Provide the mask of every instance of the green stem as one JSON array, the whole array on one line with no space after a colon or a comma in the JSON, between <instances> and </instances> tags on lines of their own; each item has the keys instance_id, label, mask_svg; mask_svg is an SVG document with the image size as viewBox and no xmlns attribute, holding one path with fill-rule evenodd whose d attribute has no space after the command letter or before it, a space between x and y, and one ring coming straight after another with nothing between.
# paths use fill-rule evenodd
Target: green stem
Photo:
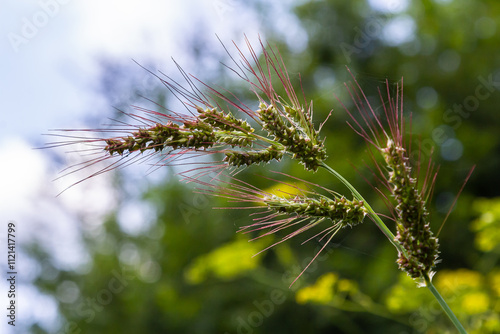
<instances>
[{"instance_id":1,"label":"green stem","mask_svg":"<svg viewBox=\"0 0 500 334\"><path fill-rule=\"evenodd\" d=\"M351 184L341 175L332 168L322 161L321 165L342 182L352 193L354 197L358 200L363 202L371 217L376 225L396 248L396 249L406 257L408 257L406 250L404 250L400 244L395 241L395 237L388 227L384 223L368 203L361 195L352 184Z\"/></svg>"},{"instance_id":2,"label":"green stem","mask_svg":"<svg viewBox=\"0 0 500 334\"><path fill-rule=\"evenodd\" d=\"M380 218L352 184L351 184L341 175L325 163L322 161L321 166L325 168L345 185L352 193L355 198L364 203L364 205L368 211L370 216L376 225L396 248L401 253L408 258L408 255L406 251L400 244L396 242L393 234ZM442 308L457 329L462 334L467 334L464 328L448 305L436 289L427 274L424 277L427 287L435 297Z\"/></svg>"},{"instance_id":3,"label":"green stem","mask_svg":"<svg viewBox=\"0 0 500 334\"><path fill-rule=\"evenodd\" d=\"M427 274L424 277L426 284L427 288L429 289L436 299L442 308L443 310L450 319L459 332L459 333L463 334L467 334L466 330L465 329L460 322L448 305L436 289Z\"/></svg>"}]
</instances>

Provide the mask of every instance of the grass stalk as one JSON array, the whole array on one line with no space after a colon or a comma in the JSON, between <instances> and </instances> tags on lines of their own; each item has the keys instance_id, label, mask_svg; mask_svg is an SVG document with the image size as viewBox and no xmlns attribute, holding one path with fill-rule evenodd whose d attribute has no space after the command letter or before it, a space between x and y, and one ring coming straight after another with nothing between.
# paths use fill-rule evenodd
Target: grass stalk
<instances>
[{"instance_id":1,"label":"grass stalk","mask_svg":"<svg viewBox=\"0 0 500 334\"><path fill-rule=\"evenodd\" d=\"M400 244L395 241L394 235L362 196L352 184L336 171L325 163L323 161L320 165L342 182L352 193L356 199L363 202L365 207L368 211L371 218L376 225L396 248L401 253L407 257L407 252ZM424 275L425 284L436 299L443 310L457 329L459 333L464 334L468 334L458 319L449 306L437 290L432 283L430 278L428 275Z\"/></svg>"},{"instance_id":2,"label":"grass stalk","mask_svg":"<svg viewBox=\"0 0 500 334\"><path fill-rule=\"evenodd\" d=\"M395 241L395 237L394 235L368 203L351 183L347 181L344 177L324 162L320 165L342 182L352 193L354 197L358 200L363 202L365 207L368 211L371 218L376 225L388 239L396 248L399 252L407 256L406 250L402 248L400 244Z\"/></svg>"},{"instance_id":3,"label":"grass stalk","mask_svg":"<svg viewBox=\"0 0 500 334\"><path fill-rule=\"evenodd\" d=\"M428 275L424 275L426 286L434 296L443 310L457 329L459 333L463 334L467 334L466 330L465 329L458 319L449 306L434 286L431 281L431 280Z\"/></svg>"}]
</instances>

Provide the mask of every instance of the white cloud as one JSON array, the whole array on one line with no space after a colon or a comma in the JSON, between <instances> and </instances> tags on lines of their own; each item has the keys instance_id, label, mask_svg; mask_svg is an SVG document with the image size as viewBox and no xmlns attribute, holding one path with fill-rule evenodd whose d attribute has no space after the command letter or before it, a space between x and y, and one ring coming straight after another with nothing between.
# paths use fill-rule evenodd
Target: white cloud
<instances>
[{"instance_id":1,"label":"white cloud","mask_svg":"<svg viewBox=\"0 0 500 334\"><path fill-rule=\"evenodd\" d=\"M233 39L242 46L243 33L247 33L254 44L259 31L260 18L238 1L230 0L203 1L199 0L173 1L146 0L142 1L52 0L0 1L2 6L0 13L2 35L16 34L24 39L17 45L7 38L0 40L0 51L4 65L0 69L0 99L2 103L0 115L0 210L0 222L17 221L22 231L18 237L45 240L44 246L53 251L56 264L67 269L84 264L89 260L81 242L82 227L78 218L86 217L87 232L98 231L104 214L116 205L110 178L104 175L85 181L56 198L57 193L73 182L78 181L81 175L71 175L56 183L50 182L58 175L44 151L35 151L30 143L43 141L41 135L54 128L77 128L83 117L92 113L100 114L109 107L96 92L98 80L97 56L117 57L123 59L157 59L162 69L171 68L170 57L185 60L190 43L185 39L188 34L202 34L217 43L216 33L227 43ZM32 287L30 291L23 287L25 293L20 305L27 305L25 298L36 301L33 305L44 305L44 309L27 308L26 312L34 322L43 319L49 325L57 322L56 306L52 298L41 295ZM130 234L142 232L141 217L130 216L120 222ZM147 273L156 272L152 266Z\"/></svg>"},{"instance_id":2,"label":"white cloud","mask_svg":"<svg viewBox=\"0 0 500 334\"><path fill-rule=\"evenodd\" d=\"M30 207L29 203L33 194L37 193L47 176L47 162L40 152L36 151L20 138L11 138L0 141L0 190L0 220L16 219L17 213L27 211Z\"/></svg>"}]
</instances>

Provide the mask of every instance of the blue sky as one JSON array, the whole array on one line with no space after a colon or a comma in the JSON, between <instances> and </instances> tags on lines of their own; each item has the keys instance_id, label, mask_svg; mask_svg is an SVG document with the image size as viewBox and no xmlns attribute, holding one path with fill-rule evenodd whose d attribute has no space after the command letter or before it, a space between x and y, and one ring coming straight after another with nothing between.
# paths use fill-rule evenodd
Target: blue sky
<instances>
[{"instance_id":1,"label":"blue sky","mask_svg":"<svg viewBox=\"0 0 500 334\"><path fill-rule=\"evenodd\" d=\"M180 61L184 68L190 69L190 61L187 36L204 35L204 39L213 40L214 45L218 44L216 34L226 43L241 42L245 33L255 40L260 33L260 19L236 0L217 0L208 2L199 0L179 1L167 1L149 0L142 1L50 0L0 0L0 17L1 27L0 52L3 61L0 70L0 97L2 102L0 114L0 188L9 190L0 195L0 221L6 221L10 219L23 221L26 213L26 203L34 200L36 194L42 193L48 196L55 196L75 180L69 177L57 182L51 182L61 167L49 159L50 150L33 150L52 140L44 136L51 129L85 128L84 119L97 118L114 106L98 92L99 59L115 59L119 61L153 61L157 69L170 73L175 69L171 58ZM305 38L299 38L301 30L291 23L293 16L287 9L287 1L270 5L277 18L275 25L285 33L293 32L294 44L303 47ZM77 204L81 187L67 191L60 201L68 201L72 197ZM137 66L137 71L141 76L137 85L144 85L152 76ZM62 155L68 165L72 158ZM220 59L212 59L216 64Z\"/></svg>"},{"instance_id":2,"label":"blue sky","mask_svg":"<svg viewBox=\"0 0 500 334\"><path fill-rule=\"evenodd\" d=\"M48 150L34 150L49 140L41 135L51 129L84 127L84 119L111 109L108 101L98 93L99 58L105 58L129 61L154 60L158 68L168 72L173 66L171 58L180 59L189 66L185 40L187 34L201 33L217 42L216 33L225 41L241 40L244 33L258 32L259 22L236 1L230 0L201 1L193 0L188 1L48 0L0 0L0 53L2 60L0 67L0 125L0 221L4 227L9 221L15 221L18 229L16 236L18 244L34 239L43 240L61 267L84 271L88 260L81 246L79 231L84 228L89 233L99 234L100 218L117 205L108 177L95 178L56 197L59 192L77 179L71 176L53 183L61 166L51 161ZM22 279L19 286L18 303L21 307L19 321L26 324L30 321L37 321L50 328L56 324L56 305L51 297L39 295L28 282L45 269L41 263L32 263L26 257L17 263ZM125 214L120 215L129 219L124 225L133 232L137 230L144 217ZM0 333L10 333L3 320L0 324ZM5 240L6 228L1 228L0 237ZM1 305L6 305L7 299L2 292ZM87 218L83 223L77 219L77 214ZM6 291L6 286L2 280L0 291ZM72 163L72 158L66 157L66 163ZM142 208L142 213L148 214L148 208ZM137 211L141 210L140 204L135 203ZM29 303L39 307L26 307ZM70 293L63 298L71 299Z\"/></svg>"},{"instance_id":3,"label":"blue sky","mask_svg":"<svg viewBox=\"0 0 500 334\"><path fill-rule=\"evenodd\" d=\"M84 127L84 119L110 109L109 101L98 93L99 58L124 60L153 60L158 68L167 72L173 69L172 57L181 61L185 69L191 66L185 37L203 33L217 45L216 33L226 44L233 40L241 43L245 33L253 40L260 34L261 19L245 9L240 0L210 0L163 1L155 0L131 1L105 0L0 0L0 53L2 60L0 67L0 193L0 226L14 220L19 228L17 238L20 243L37 238L44 241L62 267L84 271L87 259L80 243L79 228L99 235L100 217L116 206L110 179L104 176L90 180L56 197L59 192L78 179L75 175L53 183L61 167L51 160L47 151L33 149L50 140L41 135L51 129ZM26 259L19 264L25 285L20 286L19 305L44 305L37 308L22 308L21 319L41 322L47 326L53 326L56 313L55 303L47 296L39 295L28 283L43 270L43 264L31 263ZM284 37L293 51L300 51L306 46L307 38L289 11L289 1L268 3L268 10L272 12L274 29ZM144 218L124 213L124 227L136 232ZM84 226L75 218L77 214L87 218ZM382 1L373 1L374 7L384 10ZM8 333L3 320L0 326L1 333ZM5 241L5 228L1 228L0 237ZM0 306L7 303L3 292ZM148 215L148 208L136 209ZM2 279L0 291L7 291ZM75 161L64 156L68 165ZM407 1L395 1L404 7ZM149 75L143 71L144 83Z\"/></svg>"}]
</instances>

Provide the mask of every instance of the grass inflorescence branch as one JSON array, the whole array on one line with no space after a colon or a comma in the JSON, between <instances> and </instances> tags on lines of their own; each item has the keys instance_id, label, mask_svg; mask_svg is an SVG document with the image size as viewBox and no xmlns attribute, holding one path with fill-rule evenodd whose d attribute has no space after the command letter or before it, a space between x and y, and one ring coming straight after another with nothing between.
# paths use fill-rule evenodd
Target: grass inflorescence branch
<instances>
[{"instance_id":1,"label":"grass inflorescence branch","mask_svg":"<svg viewBox=\"0 0 500 334\"><path fill-rule=\"evenodd\" d=\"M396 203L395 209L397 234L395 239L406 250L407 254L400 254L398 260L399 267L413 278L424 280L425 275L432 275L431 271L435 266L438 256L438 240L433 234L430 228L430 224L428 219L429 215L426 207L426 203L417 187L417 180L411 176L412 169L409 165L409 158L405 155L406 151L403 147L398 146L391 140L389 140L386 148L382 150L388 169L388 181L391 186L391 191Z\"/></svg>"},{"instance_id":2,"label":"grass inflorescence branch","mask_svg":"<svg viewBox=\"0 0 500 334\"><path fill-rule=\"evenodd\" d=\"M190 164L189 159L211 155L218 155L219 160L205 161L202 166L182 172L186 179L205 186L204 192L238 202L250 203L249 207L237 207L258 211L252 224L242 227L240 231L257 233L257 238L287 230L287 234L268 248L322 225L322 229L311 238L325 243L299 276L304 272L340 229L359 225L367 215L397 249L399 268L429 288L459 331L465 332L457 319L432 284L431 280L439 254L439 242L431 230L427 207L437 174L430 158L426 163L418 160L416 169L410 163L410 148L405 127L406 121L403 111L403 98L402 83L396 87L397 91L395 98L390 95L390 86L387 81L387 102L379 91L383 109L382 115L375 111L353 75L354 83L346 86L358 113L352 113L342 104L352 120L349 125L366 141L371 158L379 174L374 188L387 204L395 224L396 236L353 185L327 163L327 154L324 142L314 124L312 102L300 102L279 52L261 42L261 57L247 41L251 59L247 59L236 45L242 61L234 61L234 72L247 82L258 103L258 108L251 108L227 91L222 92L180 70L188 89L168 77L159 79L186 108L188 115L165 109L168 112L140 109L147 115L125 114L139 124L120 123L124 128L111 130L113 136L106 136L107 129L85 130L97 136L92 138L63 135L68 141L57 142L54 146L88 144L98 157L76 166L74 172L113 159L118 159L89 177L129 164L131 159L160 156L160 165ZM274 180L290 190L273 194L231 177L229 181L224 181L221 176L225 170L282 160L287 155L304 166L307 171L315 172L322 166L348 187L353 199L333 191L294 177L287 176L310 187L325 190L327 195L286 182ZM215 171L217 175L208 182L201 179ZM421 172L420 165L428 166L428 171ZM199 88L198 84L207 89L208 93ZM284 94L278 93L277 86Z\"/></svg>"}]
</instances>

